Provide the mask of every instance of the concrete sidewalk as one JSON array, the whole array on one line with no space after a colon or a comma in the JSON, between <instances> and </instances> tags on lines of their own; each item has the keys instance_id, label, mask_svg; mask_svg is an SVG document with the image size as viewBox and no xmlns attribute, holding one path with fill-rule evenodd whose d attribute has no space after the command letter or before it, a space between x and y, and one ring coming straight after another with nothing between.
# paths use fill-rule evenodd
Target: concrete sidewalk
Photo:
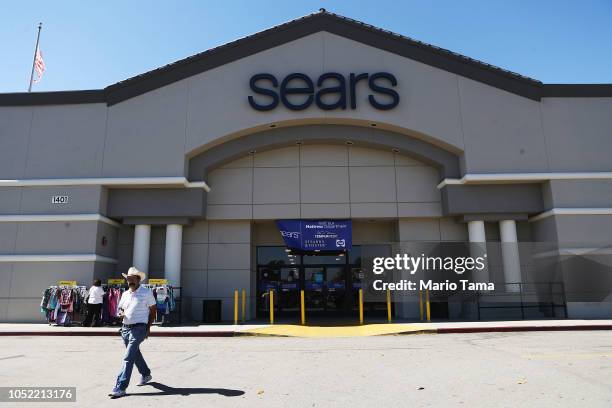
<instances>
[{"instance_id":1,"label":"concrete sidewalk","mask_svg":"<svg viewBox=\"0 0 612 408\"><path fill-rule=\"evenodd\" d=\"M39 324L33 323L0 323L0 336L28 335L53 336L117 336L120 326L113 326L95 327L91 328L76 326L68 327L51 325L44 323ZM210 325L188 326L158 326L154 325L151 329L151 336L162 337L166 336L179 337L231 337L244 330L255 329L264 327L267 325L235 325L230 324L226 325Z\"/></svg>"},{"instance_id":2,"label":"concrete sidewalk","mask_svg":"<svg viewBox=\"0 0 612 408\"><path fill-rule=\"evenodd\" d=\"M227 337L251 335L298 337L349 337L400 334L410 334L427 333L434 334L457 333L494 332L598 330L612 330L612 320L525 320L517 321L444 322L418 323L385 323L348 326L307 326L284 324L271 325L267 324L209 325L163 327L157 326L151 328L151 337ZM44 323L40 324L28 324L0 323L0 336L118 336L119 326L93 328L53 326Z\"/></svg>"}]
</instances>

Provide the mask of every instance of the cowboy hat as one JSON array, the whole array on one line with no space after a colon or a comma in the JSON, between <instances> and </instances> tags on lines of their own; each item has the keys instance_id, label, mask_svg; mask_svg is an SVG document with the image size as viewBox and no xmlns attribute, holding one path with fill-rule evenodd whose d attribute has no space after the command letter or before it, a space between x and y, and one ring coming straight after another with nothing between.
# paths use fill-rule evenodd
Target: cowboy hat
<instances>
[{"instance_id":1,"label":"cowboy hat","mask_svg":"<svg viewBox=\"0 0 612 408\"><path fill-rule=\"evenodd\" d=\"M137 268L133 266L131 267L130 267L126 275L122 273L123 277L126 278L129 276L139 276L141 281L145 279L145 273L137 269Z\"/></svg>"}]
</instances>

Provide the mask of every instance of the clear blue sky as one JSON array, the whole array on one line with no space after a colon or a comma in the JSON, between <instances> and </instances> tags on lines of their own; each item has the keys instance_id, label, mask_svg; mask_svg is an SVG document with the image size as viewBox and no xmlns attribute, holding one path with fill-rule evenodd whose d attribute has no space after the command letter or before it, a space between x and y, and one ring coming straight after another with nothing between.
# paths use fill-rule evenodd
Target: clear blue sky
<instances>
[{"instance_id":1,"label":"clear blue sky","mask_svg":"<svg viewBox=\"0 0 612 408\"><path fill-rule=\"evenodd\" d=\"M318 10L320 7L398 33L549 83L612 83L612 0L542 0L482 1L460 0L436 1L388 1L384 0L358 1L169 1L104 0L100 1L24 1L4 0L0 7L0 92L18 92L27 90L35 40L37 22L43 22L41 46L47 69L41 83L35 85L34 91L97 89L177 60Z\"/></svg>"}]
</instances>

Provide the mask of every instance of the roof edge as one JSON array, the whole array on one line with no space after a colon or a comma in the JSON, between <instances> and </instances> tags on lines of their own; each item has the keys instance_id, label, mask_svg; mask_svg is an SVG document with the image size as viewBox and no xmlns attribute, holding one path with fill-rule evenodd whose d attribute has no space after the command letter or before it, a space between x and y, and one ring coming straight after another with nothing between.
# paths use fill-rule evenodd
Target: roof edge
<instances>
[{"instance_id":1,"label":"roof edge","mask_svg":"<svg viewBox=\"0 0 612 408\"><path fill-rule=\"evenodd\" d=\"M539 101L544 97L612 97L612 84L544 84L539 81L417 40L321 9L320 11L287 22L239 39L116 83L99 90L65 91L25 93L0 93L0 106L56 105L68 104L105 103L109 106L254 54L298 39L317 32L324 31L337 35L483 83L532 100Z\"/></svg>"},{"instance_id":2,"label":"roof edge","mask_svg":"<svg viewBox=\"0 0 612 408\"><path fill-rule=\"evenodd\" d=\"M20 106L43 105L87 104L94 103L107 103L105 92L102 88L102 90L82 90L64 91L42 92L6 93L0 93L0 106Z\"/></svg>"},{"instance_id":3,"label":"roof edge","mask_svg":"<svg viewBox=\"0 0 612 408\"><path fill-rule=\"evenodd\" d=\"M612 84L544 84L542 88L542 97L612 97Z\"/></svg>"},{"instance_id":4,"label":"roof edge","mask_svg":"<svg viewBox=\"0 0 612 408\"><path fill-rule=\"evenodd\" d=\"M533 100L540 100L539 81L417 40L352 19L322 10L317 13L310 14L205 51L167 65L130 78L107 87L109 105L114 104L189 77L257 53L318 32L324 31L453 73L484 83Z\"/></svg>"}]
</instances>

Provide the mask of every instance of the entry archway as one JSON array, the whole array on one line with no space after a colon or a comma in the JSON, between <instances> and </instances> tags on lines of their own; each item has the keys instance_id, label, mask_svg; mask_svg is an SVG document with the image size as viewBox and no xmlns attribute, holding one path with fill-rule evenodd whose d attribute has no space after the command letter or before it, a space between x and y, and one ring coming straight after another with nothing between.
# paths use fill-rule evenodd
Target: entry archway
<instances>
[{"instance_id":1,"label":"entry archway","mask_svg":"<svg viewBox=\"0 0 612 408\"><path fill-rule=\"evenodd\" d=\"M407 155L437 168L440 173L440 179L461 177L459 155L412 136L380 129L346 125L303 125L298 126L278 128L266 130L240 137L215 146L192 157L188 161L188 181L200 181L204 180L209 171L226 163L244 156L253 151L259 152L293 145L300 143L342 144L349 142L359 146L383 149L392 149L398 153Z\"/></svg>"}]
</instances>

